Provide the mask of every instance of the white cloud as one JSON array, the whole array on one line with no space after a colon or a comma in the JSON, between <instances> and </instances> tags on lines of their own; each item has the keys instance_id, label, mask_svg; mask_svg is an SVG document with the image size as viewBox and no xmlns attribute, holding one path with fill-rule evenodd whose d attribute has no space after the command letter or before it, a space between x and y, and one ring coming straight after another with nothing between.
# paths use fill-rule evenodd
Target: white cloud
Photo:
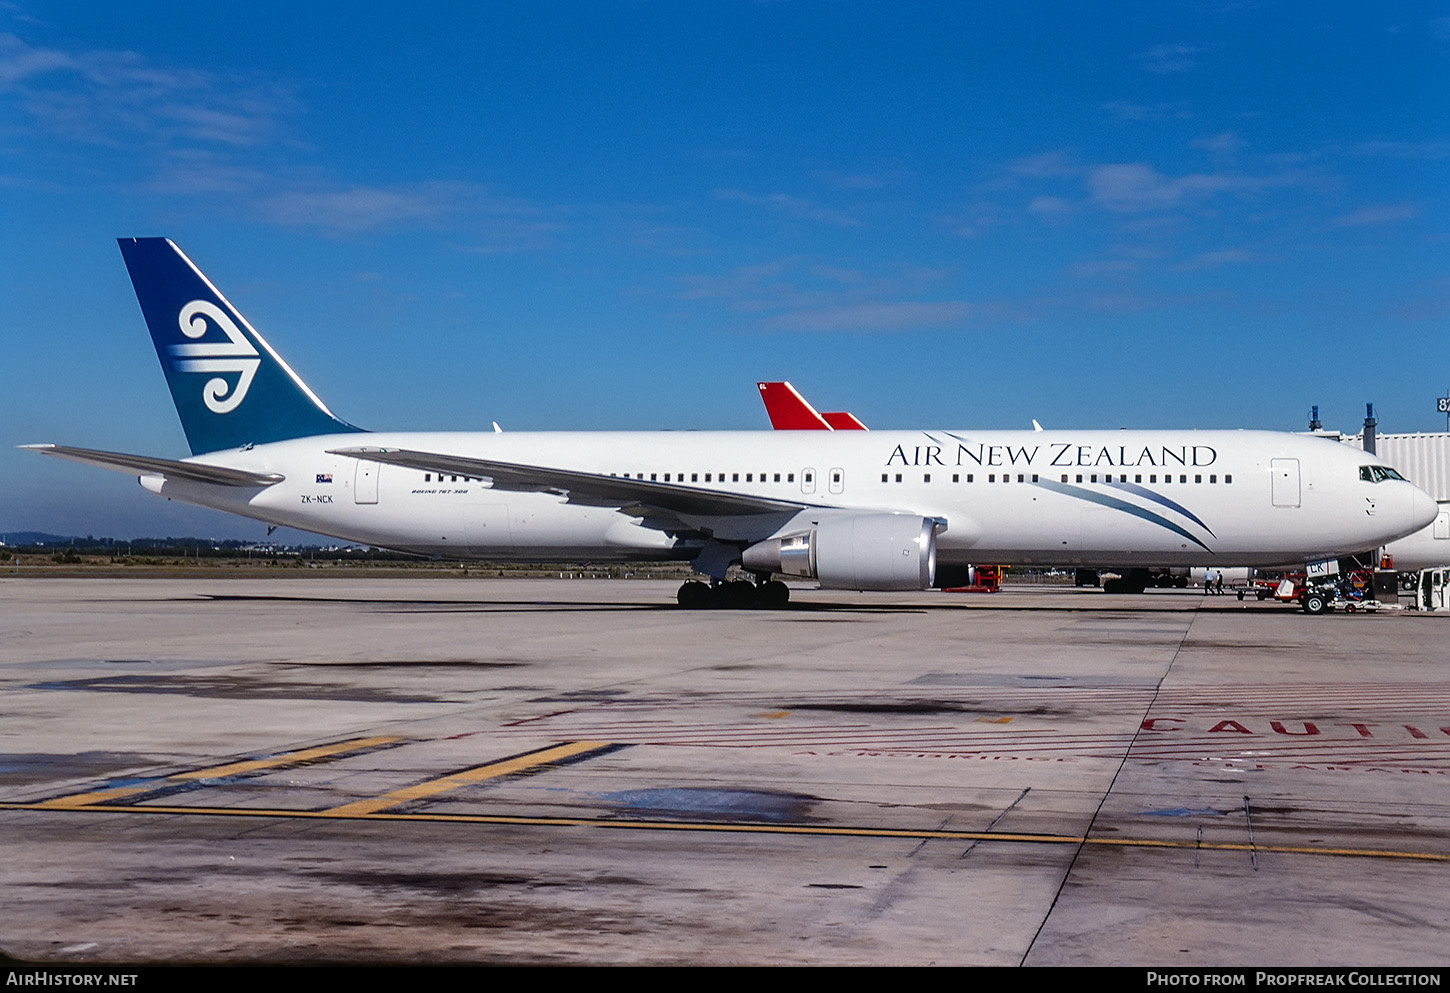
<instances>
[{"instance_id":1,"label":"white cloud","mask_svg":"<svg viewBox=\"0 0 1450 993\"><path fill-rule=\"evenodd\" d=\"M1102 105L1103 109L1122 120L1139 121L1160 121L1180 119L1189 119L1194 116L1190 106L1184 102L1141 104L1124 101L1112 101Z\"/></svg>"},{"instance_id":2,"label":"white cloud","mask_svg":"<svg viewBox=\"0 0 1450 993\"><path fill-rule=\"evenodd\" d=\"M1420 216L1420 208L1411 203L1400 203L1365 207L1330 220L1329 226L1335 228L1375 226L1396 223L1414 219Z\"/></svg>"},{"instance_id":3,"label":"white cloud","mask_svg":"<svg viewBox=\"0 0 1450 993\"><path fill-rule=\"evenodd\" d=\"M1245 263L1254 261L1256 257L1252 252L1242 249L1223 249L1215 251L1202 252L1180 263L1173 268L1177 271L1196 271L1220 267L1225 265Z\"/></svg>"},{"instance_id":4,"label":"white cloud","mask_svg":"<svg viewBox=\"0 0 1450 993\"><path fill-rule=\"evenodd\" d=\"M1206 50L1202 45L1176 44L1161 44L1135 54L1134 58L1146 71L1158 74L1162 74L1185 71L1196 67L1198 56Z\"/></svg>"},{"instance_id":5,"label":"white cloud","mask_svg":"<svg viewBox=\"0 0 1450 993\"><path fill-rule=\"evenodd\" d=\"M1061 217L1071 213L1074 207L1073 202L1064 198L1051 196L1039 196L1032 199L1028 206L1030 212L1042 217Z\"/></svg>"},{"instance_id":6,"label":"white cloud","mask_svg":"<svg viewBox=\"0 0 1450 993\"><path fill-rule=\"evenodd\" d=\"M860 224L859 220L846 214L803 199L780 193L761 195L748 193L737 189L718 189L713 195L719 200L735 202L751 206L762 206L801 219L816 221L843 227L854 227Z\"/></svg>"},{"instance_id":7,"label":"white cloud","mask_svg":"<svg viewBox=\"0 0 1450 993\"><path fill-rule=\"evenodd\" d=\"M1086 260L1075 264L1068 270L1072 276L1080 278L1094 278L1123 275L1136 272L1142 267L1140 262L1128 259L1100 259L1096 260Z\"/></svg>"},{"instance_id":8,"label":"white cloud","mask_svg":"<svg viewBox=\"0 0 1450 993\"><path fill-rule=\"evenodd\" d=\"M257 208L265 220L280 225L315 228L337 234L357 234L379 230L455 229L478 241L467 249L476 252L508 252L540 247L564 225L534 205L492 195L485 186L470 183L431 181L382 187L358 185L335 188L285 191L259 197Z\"/></svg>"},{"instance_id":9,"label":"white cloud","mask_svg":"<svg viewBox=\"0 0 1450 993\"><path fill-rule=\"evenodd\" d=\"M966 301L893 301L889 302L867 302L785 314L763 321L765 327L778 330L807 331L898 331L959 326L977 313L976 305Z\"/></svg>"},{"instance_id":10,"label":"white cloud","mask_svg":"<svg viewBox=\"0 0 1450 993\"><path fill-rule=\"evenodd\" d=\"M1357 154L1369 156L1408 159L1425 159L1432 160L1450 157L1450 141L1435 141L1414 142L1370 141L1359 144L1353 149Z\"/></svg>"},{"instance_id":11,"label":"white cloud","mask_svg":"<svg viewBox=\"0 0 1450 993\"><path fill-rule=\"evenodd\" d=\"M55 71L77 69L75 59L60 51L33 48L12 34L0 33L0 87L8 88L27 78Z\"/></svg>"},{"instance_id":12,"label":"white cloud","mask_svg":"<svg viewBox=\"0 0 1450 993\"><path fill-rule=\"evenodd\" d=\"M1181 186L1141 162L1098 166L1088 174L1087 187L1094 202L1109 210L1131 212L1159 209L1176 205L1183 195Z\"/></svg>"},{"instance_id":13,"label":"white cloud","mask_svg":"<svg viewBox=\"0 0 1450 993\"><path fill-rule=\"evenodd\" d=\"M1058 150L1016 159L1009 164L1010 170L1017 175L1034 178L1049 178L1073 176L1080 174L1083 168L1069 151Z\"/></svg>"},{"instance_id":14,"label":"white cloud","mask_svg":"<svg viewBox=\"0 0 1450 993\"><path fill-rule=\"evenodd\" d=\"M1222 194L1243 196L1273 188L1300 185L1306 182L1306 177L1292 173L1276 175L1251 175L1239 173L1196 173L1173 178L1166 176L1144 163L1123 163L1097 166L1088 173L1087 186L1093 202L1110 211L1125 213L1136 213L1168 209L1188 200Z\"/></svg>"},{"instance_id":15,"label":"white cloud","mask_svg":"<svg viewBox=\"0 0 1450 993\"><path fill-rule=\"evenodd\" d=\"M110 50L68 52L34 47L12 34L0 34L0 89L29 120L29 127L74 141L101 146L133 147L138 140L153 147L172 148L199 145L253 146L277 139L281 120L293 110L293 101L280 87L251 80L224 78L201 70L157 68L136 53Z\"/></svg>"},{"instance_id":16,"label":"white cloud","mask_svg":"<svg viewBox=\"0 0 1450 993\"><path fill-rule=\"evenodd\" d=\"M1231 155L1237 152L1245 146L1245 142L1238 136L1232 132L1225 132L1198 139L1191 143L1192 147L1206 150L1218 155Z\"/></svg>"},{"instance_id":17,"label":"white cloud","mask_svg":"<svg viewBox=\"0 0 1450 993\"><path fill-rule=\"evenodd\" d=\"M819 263L804 256L787 256L755 265L741 266L722 274L699 274L682 279L681 299L722 301L734 313L754 315L757 328L775 331L899 331L917 328L937 328L959 325L974 314L976 305L962 300L920 300L954 278L953 271L919 266L897 266L885 272Z\"/></svg>"}]
</instances>

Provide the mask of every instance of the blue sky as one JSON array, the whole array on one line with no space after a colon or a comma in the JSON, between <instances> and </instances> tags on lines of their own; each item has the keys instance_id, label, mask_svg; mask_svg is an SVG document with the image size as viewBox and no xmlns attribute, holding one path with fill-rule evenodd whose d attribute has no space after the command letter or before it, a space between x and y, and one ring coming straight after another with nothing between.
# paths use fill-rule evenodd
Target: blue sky
<instances>
[{"instance_id":1,"label":"blue sky","mask_svg":"<svg viewBox=\"0 0 1450 993\"><path fill-rule=\"evenodd\" d=\"M0 530L260 537L263 526L156 500L125 477L14 452L13 444L45 441L169 456L187 452L114 239L164 234L177 242L340 416L365 427L419 429L766 428L754 381L790 379L821 409L850 409L873 427L1241 427L1301 430L1315 402L1328 426L1354 431L1372 400L1384 431L1445 430L1433 401L1450 387L1450 174L1450 3L1287 3L947 4L807 2L357 4L0 2L0 16L0 317L8 357L0 395Z\"/></svg>"}]
</instances>

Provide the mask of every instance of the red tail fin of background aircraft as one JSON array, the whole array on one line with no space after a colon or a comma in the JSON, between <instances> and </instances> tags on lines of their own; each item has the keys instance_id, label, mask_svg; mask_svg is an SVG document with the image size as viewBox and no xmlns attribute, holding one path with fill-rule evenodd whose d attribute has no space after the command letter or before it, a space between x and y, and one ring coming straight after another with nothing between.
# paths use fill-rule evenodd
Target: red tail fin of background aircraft
<instances>
[{"instance_id":1,"label":"red tail fin of background aircraft","mask_svg":"<svg viewBox=\"0 0 1450 993\"><path fill-rule=\"evenodd\" d=\"M867 430L866 426L850 412L829 412L824 414L817 412L789 382L758 382L757 386L774 430Z\"/></svg>"}]
</instances>

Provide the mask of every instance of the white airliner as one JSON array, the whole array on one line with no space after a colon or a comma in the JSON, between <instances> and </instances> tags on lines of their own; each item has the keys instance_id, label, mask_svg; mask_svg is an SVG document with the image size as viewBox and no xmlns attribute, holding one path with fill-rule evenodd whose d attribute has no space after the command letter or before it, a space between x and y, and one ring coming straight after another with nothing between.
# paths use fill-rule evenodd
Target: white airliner
<instances>
[{"instance_id":1,"label":"white airliner","mask_svg":"<svg viewBox=\"0 0 1450 993\"><path fill-rule=\"evenodd\" d=\"M138 475L142 487L161 496L357 542L447 558L550 561L685 560L712 582L684 584L680 603L784 603L789 590L770 575L816 579L825 589L916 590L931 587L937 563L1144 565L1261 565L1324 560L1372 549L1429 525L1438 511L1431 497L1354 449L1320 438L1250 431L903 431L460 433L366 432L337 418L177 247L164 238L123 239L120 246L194 456L181 461L50 445L25 446L46 454ZM736 562L759 584L721 582Z\"/></svg>"},{"instance_id":2,"label":"white airliner","mask_svg":"<svg viewBox=\"0 0 1450 993\"><path fill-rule=\"evenodd\" d=\"M1393 567L1399 572L1411 572L1450 565L1450 502L1441 502L1438 506L1438 514L1430 526L1385 545L1385 553L1393 560Z\"/></svg>"}]
</instances>

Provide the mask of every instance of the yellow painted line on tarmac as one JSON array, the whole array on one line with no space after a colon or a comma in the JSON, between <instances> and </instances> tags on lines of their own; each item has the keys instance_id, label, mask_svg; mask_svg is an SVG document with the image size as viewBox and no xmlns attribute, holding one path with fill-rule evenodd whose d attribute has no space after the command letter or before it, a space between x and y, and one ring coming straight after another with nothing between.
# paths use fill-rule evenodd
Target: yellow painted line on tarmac
<instances>
[{"instance_id":1,"label":"yellow painted line on tarmac","mask_svg":"<svg viewBox=\"0 0 1450 993\"><path fill-rule=\"evenodd\" d=\"M874 828L839 826L714 823L466 814L382 812L339 814L340 808L318 811L242 808L171 807L149 804L144 806L91 804L63 809L93 813L152 814L230 817L500 825L526 827L571 827L653 831L677 831L769 835L995 842L1058 845L1094 845L1128 847L1332 856L1450 863L1450 854L1361 848L1235 843L1201 843L1195 840L1096 838L1066 835ZM0 810L56 810L53 805L0 802Z\"/></svg>"},{"instance_id":2,"label":"yellow painted line on tarmac","mask_svg":"<svg viewBox=\"0 0 1450 993\"><path fill-rule=\"evenodd\" d=\"M429 797L456 789L469 784L510 775L540 766L611 747L610 742L580 741L558 745L420 783L377 797L357 801L328 810L323 813L338 817L369 815L404 803Z\"/></svg>"},{"instance_id":3,"label":"yellow painted line on tarmac","mask_svg":"<svg viewBox=\"0 0 1450 993\"><path fill-rule=\"evenodd\" d=\"M158 788L156 782L148 785L116 788L51 799L38 805L39 809L70 809L96 803L106 803L127 796L152 791Z\"/></svg>"},{"instance_id":4,"label":"yellow painted line on tarmac","mask_svg":"<svg viewBox=\"0 0 1450 993\"><path fill-rule=\"evenodd\" d=\"M188 771L149 781L143 784L84 793L51 799L36 805L37 809L72 809L107 803L126 796L157 791L167 787L206 779L223 778L257 771L310 762L319 759L394 743L402 739L389 736L376 736L345 741L317 747L281 753L264 758L231 763L205 769Z\"/></svg>"},{"instance_id":5,"label":"yellow painted line on tarmac","mask_svg":"<svg viewBox=\"0 0 1450 993\"><path fill-rule=\"evenodd\" d=\"M348 752L367 749L396 742L402 739L390 736L377 736L366 738L356 739L313 748L283 753L263 759L249 760L211 768L183 773L169 777L173 781L187 781L210 778L222 778L282 766L309 762Z\"/></svg>"}]
</instances>

